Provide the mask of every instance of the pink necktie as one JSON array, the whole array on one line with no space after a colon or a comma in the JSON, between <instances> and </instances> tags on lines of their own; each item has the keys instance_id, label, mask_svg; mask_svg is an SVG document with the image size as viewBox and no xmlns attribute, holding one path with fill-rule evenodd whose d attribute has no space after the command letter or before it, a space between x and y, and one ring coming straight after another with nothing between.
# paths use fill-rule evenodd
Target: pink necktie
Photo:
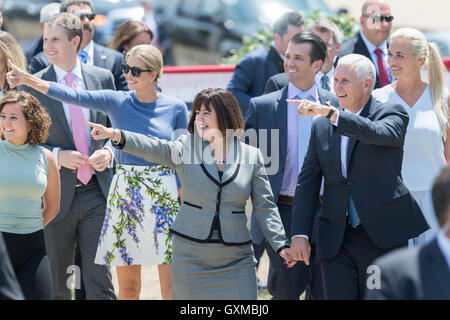
<instances>
[{"instance_id":1,"label":"pink necktie","mask_svg":"<svg viewBox=\"0 0 450 320\"><path fill-rule=\"evenodd\" d=\"M85 119L81 107L69 104L70 115L71 119L72 134L77 151L87 156L89 156L88 144L87 139L85 125ZM86 163L77 169L77 177L82 183L86 185L92 177L92 174L90 164ZM77 88L73 81L75 76L72 72L68 72L65 77L66 85L72 88Z\"/></svg>"},{"instance_id":2,"label":"pink necktie","mask_svg":"<svg viewBox=\"0 0 450 320\"><path fill-rule=\"evenodd\" d=\"M383 87L389 84L387 71L386 66L382 57L382 51L381 49L377 49L373 51L377 56L377 60L379 72L379 75L380 87Z\"/></svg>"}]
</instances>

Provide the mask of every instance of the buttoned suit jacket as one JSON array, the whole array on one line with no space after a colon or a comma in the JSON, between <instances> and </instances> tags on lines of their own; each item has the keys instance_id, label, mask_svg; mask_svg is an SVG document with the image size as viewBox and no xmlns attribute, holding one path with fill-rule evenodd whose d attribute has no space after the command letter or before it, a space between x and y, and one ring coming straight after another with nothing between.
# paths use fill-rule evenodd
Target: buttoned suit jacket
<instances>
[{"instance_id":1,"label":"buttoned suit jacket","mask_svg":"<svg viewBox=\"0 0 450 320\"><path fill-rule=\"evenodd\" d=\"M311 235L317 200L322 178L324 176L324 188L323 203L318 216L318 253L320 258L330 259L336 256L343 240L346 222L346 214L350 196L351 196L364 229L372 242L379 248L389 248L401 244L427 230L429 227L418 205L402 181L401 173L404 139L409 119L407 113L401 105L390 103L383 104L371 97L358 116L340 109L337 127L332 125L329 119L320 116L313 123L309 147L298 180L294 202L292 228L293 235ZM343 177L341 166L341 135L349 137L347 161L347 178Z\"/></svg>"},{"instance_id":2,"label":"buttoned suit jacket","mask_svg":"<svg viewBox=\"0 0 450 320\"><path fill-rule=\"evenodd\" d=\"M436 239L421 247L398 249L374 261L373 265L378 266L380 271L380 287L366 291L366 299L375 300L450 300L450 271L449 266L440 248Z\"/></svg>"},{"instance_id":3,"label":"buttoned suit jacket","mask_svg":"<svg viewBox=\"0 0 450 320\"><path fill-rule=\"evenodd\" d=\"M50 116L52 123L50 127L50 134L43 146L52 151L56 146L64 150L76 150L71 131L65 115L62 103L24 85L23 90L29 92L39 100ZM63 220L67 214L71 206L75 191L75 187L77 180L77 171L62 167L60 171L61 189L61 196L60 211L53 221L56 222ZM115 91L114 80L110 71L98 67L81 64L81 69L87 90L111 89ZM101 172L96 172L96 176L102 192L106 200L113 174L112 168L108 168ZM51 81L57 81L56 74L53 65L52 65L34 75L44 80ZM91 122L99 123L109 127L110 123L105 113L90 110L90 116ZM89 153L91 154L96 150L103 149L107 140L99 141L91 140Z\"/></svg>"},{"instance_id":4,"label":"buttoned suit jacket","mask_svg":"<svg viewBox=\"0 0 450 320\"><path fill-rule=\"evenodd\" d=\"M123 151L143 158L150 162L160 163L176 170L180 178L183 189L183 201L170 231L180 236L200 243L210 241L213 231L213 221L216 216L220 222L219 237L221 242L226 245L242 245L251 243L251 237L247 225L247 218L245 212L245 206L247 199L251 197L257 220L267 240L275 251L279 251L288 245L277 207L273 201L273 197L263 163L263 158L259 150L244 143L235 138L228 139L228 147L226 163L224 167L222 179L219 178L217 167L211 155L209 144L195 135L183 135L175 141L168 141L122 130L124 139Z\"/></svg>"},{"instance_id":5,"label":"buttoned suit jacket","mask_svg":"<svg viewBox=\"0 0 450 320\"><path fill-rule=\"evenodd\" d=\"M102 68L109 70L113 74L114 78L115 88L118 90L128 90L125 77L121 69L122 63L124 62L122 54L116 51L98 44L94 42L93 47L93 65ZM44 52L41 52L34 56L30 63L30 72L34 74L44 69L50 65L48 60Z\"/></svg>"}]
</instances>

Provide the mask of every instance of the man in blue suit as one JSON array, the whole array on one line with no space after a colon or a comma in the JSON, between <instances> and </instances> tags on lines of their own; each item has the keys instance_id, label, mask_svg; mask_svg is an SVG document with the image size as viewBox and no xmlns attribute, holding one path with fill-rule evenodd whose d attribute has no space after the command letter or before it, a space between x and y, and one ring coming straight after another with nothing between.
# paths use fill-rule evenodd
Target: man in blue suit
<instances>
[{"instance_id":1,"label":"man in blue suit","mask_svg":"<svg viewBox=\"0 0 450 320\"><path fill-rule=\"evenodd\" d=\"M446 166L434 182L432 190L432 196L435 213L441 229L436 238L422 247L398 250L376 260L373 264L379 268L379 274L378 285L373 287L366 291L366 299L375 300L450 300L450 166Z\"/></svg>"},{"instance_id":2,"label":"man in blue suit","mask_svg":"<svg viewBox=\"0 0 450 320\"><path fill-rule=\"evenodd\" d=\"M263 94L265 85L267 81L270 77L283 71L283 62L286 49L291 38L297 33L304 31L304 19L300 12L287 12L275 21L273 29L274 35L273 41L269 49L263 48L256 49L245 56L242 59L237 65L232 78L226 88L231 91L237 99L243 115L246 114L249 104L250 99Z\"/></svg>"},{"instance_id":3,"label":"man in blue suit","mask_svg":"<svg viewBox=\"0 0 450 320\"><path fill-rule=\"evenodd\" d=\"M274 141L258 139L257 144L262 149L265 160L268 176L286 233L290 236L292 208L297 176L308 144L312 120L307 117L298 117L296 113L296 105L287 104L286 99L296 97L304 97L324 104L330 101L335 104L337 103L335 96L315 85L315 76L321 68L326 56L326 46L318 36L308 31L294 35L287 47L284 68L290 83L280 90L250 100L249 108L245 118L247 134L249 137L254 129L258 136L263 130L267 130L267 138L278 132L278 139ZM269 293L276 299L299 299L309 281L308 270L304 264L297 264L294 268L287 269L280 261L271 248L267 247L270 263L268 285ZM266 144L268 150L263 150Z\"/></svg>"},{"instance_id":4,"label":"man in blue suit","mask_svg":"<svg viewBox=\"0 0 450 320\"><path fill-rule=\"evenodd\" d=\"M60 8L61 12L66 12L79 16L83 26L83 39L81 45L81 49L78 55L81 62L90 65L110 70L114 77L115 86L117 90L128 90L124 74L121 69L123 59L122 55L114 50L105 47L98 44L93 41L94 31L94 20L95 16L94 12L94 8L91 0L69 0L62 3ZM30 63L30 73L36 73L44 69L50 65L44 52L41 52L34 57Z\"/></svg>"},{"instance_id":5,"label":"man in blue suit","mask_svg":"<svg viewBox=\"0 0 450 320\"><path fill-rule=\"evenodd\" d=\"M291 251L293 259L309 263L310 243L316 212L317 197L324 178L323 203L318 215L317 228L317 248L322 271L325 299L362 299L366 289L367 279L371 271L369 267L376 258L396 248L407 245L408 240L427 230L429 227L418 205L402 181L401 174L404 140L409 119L406 111L401 105L393 103L382 104L371 96L376 74L372 62L362 55L352 54L340 59L336 68L334 87L341 109L305 100L289 101L298 104L299 115L320 116L313 122L309 147L297 182L292 220L292 232Z\"/></svg>"}]
</instances>

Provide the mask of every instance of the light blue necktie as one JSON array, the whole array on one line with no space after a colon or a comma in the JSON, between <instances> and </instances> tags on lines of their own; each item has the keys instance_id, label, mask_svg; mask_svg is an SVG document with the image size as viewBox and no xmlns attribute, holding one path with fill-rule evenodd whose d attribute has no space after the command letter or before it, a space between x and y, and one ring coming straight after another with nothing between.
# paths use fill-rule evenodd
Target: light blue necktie
<instances>
[{"instance_id":1,"label":"light blue necktie","mask_svg":"<svg viewBox=\"0 0 450 320\"><path fill-rule=\"evenodd\" d=\"M305 155L306 155L309 143L311 131L312 123L312 116L297 116L298 150L298 172L300 172L303 164ZM307 92L302 92L297 95L294 99L298 99L303 100L305 99L310 101L315 102L312 96Z\"/></svg>"},{"instance_id":2,"label":"light blue necktie","mask_svg":"<svg viewBox=\"0 0 450 320\"><path fill-rule=\"evenodd\" d=\"M351 195L349 196L348 211L348 217L353 228L355 228L360 222L360 221L356 208L352 199ZM347 160L349 156L349 154L350 138L349 138L347 146ZM348 176L348 166L347 169L346 176Z\"/></svg>"},{"instance_id":3,"label":"light blue necktie","mask_svg":"<svg viewBox=\"0 0 450 320\"><path fill-rule=\"evenodd\" d=\"M82 63L86 64L88 60L88 55L86 51L82 50L80 50L80 53L79 51L78 56L80 60Z\"/></svg>"}]
</instances>

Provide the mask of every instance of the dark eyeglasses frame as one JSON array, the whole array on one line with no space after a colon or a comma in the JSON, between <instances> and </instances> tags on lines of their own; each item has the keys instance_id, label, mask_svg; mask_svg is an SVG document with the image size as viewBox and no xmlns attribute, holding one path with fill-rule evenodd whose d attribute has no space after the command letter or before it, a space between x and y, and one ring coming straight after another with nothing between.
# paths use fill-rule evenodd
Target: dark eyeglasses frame
<instances>
[{"instance_id":1,"label":"dark eyeglasses frame","mask_svg":"<svg viewBox=\"0 0 450 320\"><path fill-rule=\"evenodd\" d=\"M127 64L122 64L122 70L124 74L128 74L131 71L132 76L135 77L140 77L142 72L152 72L154 71L149 69L145 70L141 69L137 67L131 67Z\"/></svg>"},{"instance_id":2,"label":"dark eyeglasses frame","mask_svg":"<svg viewBox=\"0 0 450 320\"><path fill-rule=\"evenodd\" d=\"M395 17L391 15L387 16L369 15L363 15L363 17L367 18L371 18L375 23L385 21L388 22L392 22L394 18Z\"/></svg>"},{"instance_id":3,"label":"dark eyeglasses frame","mask_svg":"<svg viewBox=\"0 0 450 320\"><path fill-rule=\"evenodd\" d=\"M94 20L96 16L97 15L94 13L89 14L77 14L77 16L81 19L79 20L83 21L85 17L86 18L90 21Z\"/></svg>"}]
</instances>

